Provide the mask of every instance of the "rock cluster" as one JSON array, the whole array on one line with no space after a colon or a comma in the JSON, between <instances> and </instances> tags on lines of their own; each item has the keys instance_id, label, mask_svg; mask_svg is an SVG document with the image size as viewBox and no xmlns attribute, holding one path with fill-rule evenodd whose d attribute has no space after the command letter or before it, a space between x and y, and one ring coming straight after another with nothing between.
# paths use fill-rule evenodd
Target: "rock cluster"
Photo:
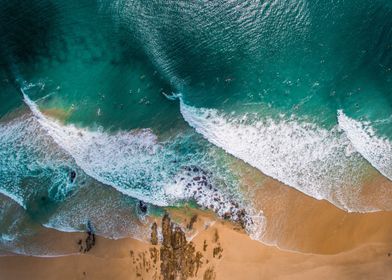
<instances>
[{"instance_id":1,"label":"rock cluster","mask_svg":"<svg viewBox=\"0 0 392 280\"><path fill-rule=\"evenodd\" d=\"M137 252L130 249L130 256L132 260L133 270L137 279L143 280L147 279L156 280L175 280L198 279L214 280L216 278L215 263L221 259L223 250L220 244L218 231L216 230L212 239L211 249L207 252L207 240L205 240L201 250L206 253L206 257L200 252L196 250L195 245L191 242L187 242L183 229L172 222L168 214L165 214L162 219L161 230L158 234L158 225L155 221L151 226L151 242L152 246L147 250ZM198 218L195 214L185 228L189 228L191 223L193 228ZM204 261L208 266L205 270L202 266ZM212 255L214 261L208 258L208 255Z\"/></svg>"},{"instance_id":2,"label":"rock cluster","mask_svg":"<svg viewBox=\"0 0 392 280\"><path fill-rule=\"evenodd\" d=\"M158 239L157 224L158 223L154 222L151 227L151 244L153 245L157 245L158 243Z\"/></svg>"},{"instance_id":3,"label":"rock cluster","mask_svg":"<svg viewBox=\"0 0 392 280\"><path fill-rule=\"evenodd\" d=\"M86 232L87 236L85 240L84 239L84 243L82 239L81 239L78 241L79 249L80 252L86 253L92 249L95 245L96 243L96 239L94 231L90 222L88 222L87 225L87 230Z\"/></svg>"},{"instance_id":4,"label":"rock cluster","mask_svg":"<svg viewBox=\"0 0 392 280\"><path fill-rule=\"evenodd\" d=\"M196 223L198 218L198 217L196 214L192 216L189 223L187 224L187 228L188 230L192 230L193 228L194 223Z\"/></svg>"},{"instance_id":5,"label":"rock cluster","mask_svg":"<svg viewBox=\"0 0 392 280\"><path fill-rule=\"evenodd\" d=\"M202 254L196 251L193 243L186 240L185 234L180 227L172 223L168 214L165 214L162 220L162 233L163 237L162 244L160 251L161 267L161 274L164 280L184 280L190 277L196 276L200 267L202 264Z\"/></svg>"},{"instance_id":6,"label":"rock cluster","mask_svg":"<svg viewBox=\"0 0 392 280\"><path fill-rule=\"evenodd\" d=\"M214 186L212 173L195 166L190 166L188 167L184 167L183 172L179 174L177 179L173 182L183 187L185 198L194 199L199 206L212 210L217 214L224 219L231 220L239 224L244 229L246 229L252 225L253 221L251 217L247 212L246 207L242 206L231 197Z\"/></svg>"}]
</instances>

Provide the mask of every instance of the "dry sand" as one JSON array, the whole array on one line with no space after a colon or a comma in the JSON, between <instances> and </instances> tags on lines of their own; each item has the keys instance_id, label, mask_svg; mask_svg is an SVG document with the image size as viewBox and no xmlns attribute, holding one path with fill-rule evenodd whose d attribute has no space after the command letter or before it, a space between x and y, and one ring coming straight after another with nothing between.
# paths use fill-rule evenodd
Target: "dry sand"
<instances>
[{"instance_id":1,"label":"dry sand","mask_svg":"<svg viewBox=\"0 0 392 280\"><path fill-rule=\"evenodd\" d=\"M202 264L196 276L190 279L320 279L392 279L392 256L387 255L392 251L392 243L383 242L375 243L370 241L366 244L358 245L356 248L335 254L307 254L284 251L250 239L238 226L228 222L221 221L211 222L212 214L197 211L198 219L188 234L198 233L192 240L196 250L203 254ZM19 256L0 257L0 279L112 279L163 279L160 272L159 250L161 245L154 246L148 243L128 238L120 240L110 240L98 237L96 244L88 253L70 256L46 258ZM189 216L171 210L173 220L184 224L189 223ZM73 234L69 237L76 246L81 234ZM366 230L355 234L367 234ZM347 241L347 235L341 238ZM316 229L315 235L320 234ZM156 259L154 254L159 255Z\"/></svg>"}]
</instances>

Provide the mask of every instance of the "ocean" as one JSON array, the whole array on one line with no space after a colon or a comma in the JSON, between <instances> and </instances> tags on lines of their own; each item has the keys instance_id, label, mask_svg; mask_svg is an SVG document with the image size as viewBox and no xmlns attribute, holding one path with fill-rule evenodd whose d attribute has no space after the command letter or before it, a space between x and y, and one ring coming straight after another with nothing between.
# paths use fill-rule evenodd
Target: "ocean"
<instances>
[{"instance_id":1,"label":"ocean","mask_svg":"<svg viewBox=\"0 0 392 280\"><path fill-rule=\"evenodd\" d=\"M111 238L131 237L142 239L146 236L146 216L162 215L166 207L182 207L186 205L211 210L219 216L235 220L245 212L245 229L251 237L263 242L263 232L273 221L265 219L262 208L254 206L254 197L242 180L247 171L255 169L263 175L315 199L324 200L347 212L369 212L392 209L392 4L386 0L343 0L187 1L87 0L83 1L16 0L2 2L0 12L0 251L36 255L56 255L64 253L56 247L32 241L33 237L50 229L68 232L85 230L88 223L93 225L97 234ZM374 178L383 178L385 184L364 190Z\"/></svg>"}]
</instances>

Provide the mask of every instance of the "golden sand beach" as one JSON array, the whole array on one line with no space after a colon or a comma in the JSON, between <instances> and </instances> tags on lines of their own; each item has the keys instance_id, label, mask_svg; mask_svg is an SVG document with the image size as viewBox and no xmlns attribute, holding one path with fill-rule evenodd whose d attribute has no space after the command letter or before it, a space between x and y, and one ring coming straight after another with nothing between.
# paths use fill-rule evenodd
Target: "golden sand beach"
<instances>
[{"instance_id":1,"label":"golden sand beach","mask_svg":"<svg viewBox=\"0 0 392 280\"><path fill-rule=\"evenodd\" d=\"M218 219L212 213L188 208L180 210L176 209L168 209L169 228L170 232L165 234L161 219L156 218L158 245L153 245L154 241L145 242L129 238L114 240L97 237L96 244L90 251L73 255L57 257L49 257L9 256L0 258L1 279L177 279L337 279L392 279L392 212L381 212L362 214L344 212L324 201L313 200L298 192L290 190L288 194L293 201L293 205L301 199L301 208L288 205L293 217L298 217L297 222L287 223L281 229L282 234L278 235L278 229L266 233L271 240L276 233L275 238L285 250L253 240L236 224ZM87 238L85 233L67 234L63 233L59 241L75 247L76 252L79 245L78 240ZM188 237L188 241L182 240L182 231ZM182 230L177 230L177 225L181 225ZM297 249L303 252L289 251Z\"/></svg>"}]
</instances>

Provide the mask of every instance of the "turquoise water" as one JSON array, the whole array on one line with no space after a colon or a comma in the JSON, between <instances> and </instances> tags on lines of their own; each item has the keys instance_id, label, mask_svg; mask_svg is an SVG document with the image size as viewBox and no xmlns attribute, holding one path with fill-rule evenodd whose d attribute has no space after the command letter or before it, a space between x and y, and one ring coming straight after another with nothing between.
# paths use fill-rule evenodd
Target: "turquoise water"
<instances>
[{"instance_id":1,"label":"turquoise water","mask_svg":"<svg viewBox=\"0 0 392 280\"><path fill-rule=\"evenodd\" d=\"M323 1L289 0L228 2L224 1L135 1L131 0L93 1L18 0L1 4L0 11L0 197L3 201L0 219L0 231L3 247L10 251L18 251L30 236L49 228L65 231L84 231L87 221L92 221L98 233L110 237L143 236L143 214L139 206L140 200L148 205L147 214L161 213L162 207L192 203L222 215L235 204L245 207L250 217L257 216L248 195L240 190L240 173L232 167L242 161L267 175L316 199L325 199L344 210L365 212L392 208L390 199L373 204L360 199L361 185L370 173L392 180L392 94L390 88L392 75L392 5L387 1ZM22 253L59 254L56 250L37 251L32 247ZM247 228L250 235L262 231L262 224ZM13 224L8 217L18 208L18 223Z\"/></svg>"}]
</instances>

